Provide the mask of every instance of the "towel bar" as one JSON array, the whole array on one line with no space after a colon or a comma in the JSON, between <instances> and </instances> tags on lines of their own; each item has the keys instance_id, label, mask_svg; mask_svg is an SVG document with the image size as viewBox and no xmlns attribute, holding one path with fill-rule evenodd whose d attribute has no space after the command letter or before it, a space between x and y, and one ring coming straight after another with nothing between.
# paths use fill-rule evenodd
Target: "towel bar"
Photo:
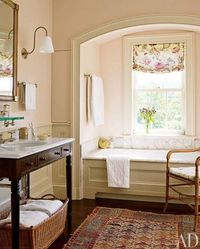
<instances>
[{"instance_id":1,"label":"towel bar","mask_svg":"<svg viewBox=\"0 0 200 249\"><path fill-rule=\"evenodd\" d=\"M22 84L25 85L26 85L26 82L18 82L18 86ZM35 83L35 84L36 89L38 85Z\"/></svg>"},{"instance_id":2,"label":"towel bar","mask_svg":"<svg viewBox=\"0 0 200 249\"><path fill-rule=\"evenodd\" d=\"M92 75L90 74L84 74L84 77L92 77Z\"/></svg>"}]
</instances>

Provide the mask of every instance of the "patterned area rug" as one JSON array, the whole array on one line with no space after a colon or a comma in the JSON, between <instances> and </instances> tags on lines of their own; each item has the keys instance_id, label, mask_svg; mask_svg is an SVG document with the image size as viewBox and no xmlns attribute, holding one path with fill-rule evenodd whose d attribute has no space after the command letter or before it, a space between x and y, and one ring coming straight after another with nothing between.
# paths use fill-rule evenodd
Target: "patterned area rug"
<instances>
[{"instance_id":1,"label":"patterned area rug","mask_svg":"<svg viewBox=\"0 0 200 249\"><path fill-rule=\"evenodd\" d=\"M193 226L193 216L172 215L149 213L147 212L133 211L125 209L98 207L93 210L93 211L75 232L63 249L172 249L195 248L200 248L200 240L198 245L194 245L198 243L198 234L194 234L192 230ZM191 234L187 237L190 232Z\"/></svg>"}]
</instances>

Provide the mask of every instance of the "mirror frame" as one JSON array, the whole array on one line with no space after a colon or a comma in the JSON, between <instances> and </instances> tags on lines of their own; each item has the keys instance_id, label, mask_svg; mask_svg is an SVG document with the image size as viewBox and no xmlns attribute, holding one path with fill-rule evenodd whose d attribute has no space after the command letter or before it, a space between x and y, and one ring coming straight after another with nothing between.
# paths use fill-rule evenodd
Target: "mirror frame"
<instances>
[{"instance_id":1,"label":"mirror frame","mask_svg":"<svg viewBox=\"0 0 200 249\"><path fill-rule=\"evenodd\" d=\"M12 96L8 96L0 95L0 101L16 101L17 99L17 67L18 43L18 15L19 5L10 0L1 0L1 1L9 6L13 9L13 85Z\"/></svg>"}]
</instances>

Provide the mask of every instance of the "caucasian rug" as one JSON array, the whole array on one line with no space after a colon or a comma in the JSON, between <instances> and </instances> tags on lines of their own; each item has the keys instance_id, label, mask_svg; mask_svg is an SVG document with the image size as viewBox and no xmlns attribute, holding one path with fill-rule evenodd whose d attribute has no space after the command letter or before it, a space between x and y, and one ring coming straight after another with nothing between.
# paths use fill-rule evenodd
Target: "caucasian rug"
<instances>
[{"instance_id":1,"label":"caucasian rug","mask_svg":"<svg viewBox=\"0 0 200 249\"><path fill-rule=\"evenodd\" d=\"M64 249L172 249L195 248L200 248L200 239L197 233L193 233L193 216L181 215L174 215L160 214L145 212L135 211L124 209L114 208L97 207L93 211L79 227L72 236L68 242L64 247Z\"/></svg>"}]
</instances>

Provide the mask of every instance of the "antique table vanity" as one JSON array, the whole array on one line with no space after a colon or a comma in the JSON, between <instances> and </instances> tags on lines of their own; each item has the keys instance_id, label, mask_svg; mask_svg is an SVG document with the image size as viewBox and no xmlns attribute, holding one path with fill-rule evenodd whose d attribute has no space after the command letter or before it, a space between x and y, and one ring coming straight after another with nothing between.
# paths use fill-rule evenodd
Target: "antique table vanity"
<instances>
[{"instance_id":1,"label":"antique table vanity","mask_svg":"<svg viewBox=\"0 0 200 249\"><path fill-rule=\"evenodd\" d=\"M71 166L72 168L71 162L72 142L75 140L72 138L48 138L48 141L40 141L36 140L28 141L21 141L0 145L0 178L8 178L11 183L11 201L12 223L12 249L20 249L19 232L19 215L20 193L20 179L24 176L51 163L63 158L66 158L66 195L69 199L68 214L67 213L68 225L68 229L70 229L71 219L71 199L72 195L71 180ZM28 196L29 194L29 187L28 189Z\"/></svg>"}]
</instances>

